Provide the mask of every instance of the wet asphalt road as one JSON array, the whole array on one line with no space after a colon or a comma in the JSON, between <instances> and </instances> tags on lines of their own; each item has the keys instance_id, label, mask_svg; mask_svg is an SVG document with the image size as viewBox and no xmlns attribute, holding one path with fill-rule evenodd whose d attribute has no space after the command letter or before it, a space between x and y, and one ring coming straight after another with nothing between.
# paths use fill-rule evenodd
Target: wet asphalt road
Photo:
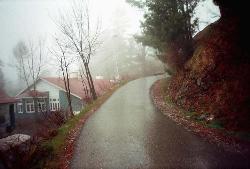
<instances>
[{"instance_id":1,"label":"wet asphalt road","mask_svg":"<svg viewBox=\"0 0 250 169\"><path fill-rule=\"evenodd\" d=\"M149 77L133 81L124 86L114 93L108 101L93 115L89 118L82 129L79 139L76 144L74 155L71 164L71 169L107 169L118 169L153 168L157 169L170 168L185 168L196 169L218 168L222 169L237 168L250 168L248 157L241 154L226 152L215 145L209 144L201 138L186 130L169 119L156 110L152 104L149 93L149 87L160 77Z\"/></svg>"}]
</instances>

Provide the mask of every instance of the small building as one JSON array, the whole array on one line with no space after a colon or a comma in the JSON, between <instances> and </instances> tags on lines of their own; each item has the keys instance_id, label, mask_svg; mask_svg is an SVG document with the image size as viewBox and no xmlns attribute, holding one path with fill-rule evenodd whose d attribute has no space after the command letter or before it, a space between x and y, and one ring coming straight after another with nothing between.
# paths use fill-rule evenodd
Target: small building
<instances>
[{"instance_id":1,"label":"small building","mask_svg":"<svg viewBox=\"0 0 250 169\"><path fill-rule=\"evenodd\" d=\"M7 95L4 91L0 89L0 136L2 136L5 132L8 126L10 130L11 129L15 127L15 106L14 106L16 101L15 98L13 98Z\"/></svg>"},{"instance_id":2,"label":"small building","mask_svg":"<svg viewBox=\"0 0 250 169\"><path fill-rule=\"evenodd\" d=\"M56 77L44 77L37 80L35 86L36 84L36 91L32 90L34 84L28 88L25 89L19 93L16 97L18 101L17 104L17 113L33 113L41 111L58 111L60 110L64 111L68 109L68 104L66 92L63 79ZM88 100L90 96L86 93L85 88L83 84L81 79L77 78L70 78L70 83L71 97L72 107L74 112L77 113L81 111ZM105 91L112 87L112 83L108 80L98 79L93 81L96 91L98 96L102 95Z\"/></svg>"}]
</instances>

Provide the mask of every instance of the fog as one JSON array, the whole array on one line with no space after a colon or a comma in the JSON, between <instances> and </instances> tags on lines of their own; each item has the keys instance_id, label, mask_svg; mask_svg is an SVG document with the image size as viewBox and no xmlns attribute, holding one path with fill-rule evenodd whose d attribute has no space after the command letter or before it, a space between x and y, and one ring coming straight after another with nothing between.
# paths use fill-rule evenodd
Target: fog
<instances>
[{"instance_id":1,"label":"fog","mask_svg":"<svg viewBox=\"0 0 250 169\"><path fill-rule=\"evenodd\" d=\"M0 0L0 21L1 25L0 30L0 58L4 65L3 70L5 81L6 81L5 86L16 87L17 73L13 65L14 59L12 50L19 40L27 42L31 40L35 41L40 38L45 39L47 48L52 47L52 36L59 32L54 22L60 12L64 12L71 9L71 0ZM91 60L91 69L94 75L106 76L110 78L123 71L123 68L126 63L124 55L130 55L130 58L134 58L138 53L143 52L141 46L137 45L133 39L133 35L140 34L140 22L143 18L143 13L138 8L132 7L123 0L91 0L91 9L92 15L101 20L101 38L102 43ZM219 11L217 7L213 5L212 0L207 0L199 5L197 9L196 15L200 20L199 30L203 29L208 24L218 19ZM48 59L49 61L43 71L43 76L57 76L59 72L53 63L51 54L48 51ZM149 50L148 59L160 64ZM77 66L73 66L71 71L76 71L78 70ZM136 66L136 60L134 62Z\"/></svg>"}]
</instances>

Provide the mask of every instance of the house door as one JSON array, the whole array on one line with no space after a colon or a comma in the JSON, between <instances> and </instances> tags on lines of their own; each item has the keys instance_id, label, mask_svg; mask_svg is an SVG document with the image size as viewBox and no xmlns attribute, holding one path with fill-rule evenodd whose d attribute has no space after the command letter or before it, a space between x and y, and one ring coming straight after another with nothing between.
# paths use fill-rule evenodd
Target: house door
<instances>
[{"instance_id":1,"label":"house door","mask_svg":"<svg viewBox=\"0 0 250 169\"><path fill-rule=\"evenodd\" d=\"M13 127L14 129L15 125L15 115L14 108L14 104L11 104L9 107L10 123L11 127Z\"/></svg>"}]
</instances>

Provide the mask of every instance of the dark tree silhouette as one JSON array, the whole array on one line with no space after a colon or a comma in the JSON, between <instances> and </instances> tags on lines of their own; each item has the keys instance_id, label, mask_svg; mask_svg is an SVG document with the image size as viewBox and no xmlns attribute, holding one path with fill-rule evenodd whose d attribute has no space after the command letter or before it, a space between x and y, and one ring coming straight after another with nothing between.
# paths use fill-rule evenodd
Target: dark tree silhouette
<instances>
[{"instance_id":1,"label":"dark tree silhouette","mask_svg":"<svg viewBox=\"0 0 250 169\"><path fill-rule=\"evenodd\" d=\"M192 56L193 50L193 40L192 36L198 24L198 19L193 17L195 8L200 0L150 0L146 1L138 0L128 0L126 1L140 8L143 8L145 13L144 16L144 20L141 25L143 32L141 36L137 36L138 41L142 42L144 45L153 47L157 50L159 57L163 62L171 64L173 68L181 68L186 61Z\"/></svg>"}]
</instances>

